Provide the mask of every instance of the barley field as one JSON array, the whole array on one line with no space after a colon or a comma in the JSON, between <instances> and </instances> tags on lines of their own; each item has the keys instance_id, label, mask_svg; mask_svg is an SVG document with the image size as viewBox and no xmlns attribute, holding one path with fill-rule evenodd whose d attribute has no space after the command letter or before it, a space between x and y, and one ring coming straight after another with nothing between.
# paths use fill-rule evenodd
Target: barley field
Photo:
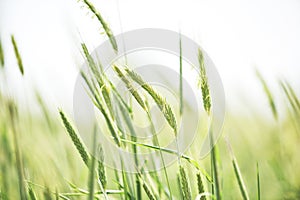
<instances>
[{"instance_id":1,"label":"barley field","mask_svg":"<svg viewBox=\"0 0 300 200\"><path fill-rule=\"evenodd\" d=\"M220 137L216 141L211 137L211 142L215 142L207 156L200 158L201 145L205 136L214 130L209 129L213 114L214 100L211 94L211 88L202 50L198 48L198 62L196 67L199 71L197 78L198 99L202 102L201 125L197 130L195 138L189 149L183 152L179 151L179 119L183 116L184 108L182 63L181 40L178 41L180 52L178 59L179 83L179 103L174 105L159 89L151 85L129 64L111 63L111 73L128 92L131 101L126 101L120 90L95 58L91 55L92 49L82 41L79 51L86 62L87 70L78 70L83 82L85 91L97 114L98 126L116 148L132 152L133 162L129 163L122 156L105 154L104 143L97 135L97 128L86 134L92 137L88 144L78 129L72 112L65 110L59 105L53 110L41 92L33 87L24 89L23 94L31 101L24 103L17 95L7 80L7 76L30 77L26 70L26 58L21 48L22 42L11 33L9 44L13 50L14 66L7 66L7 52L0 37L0 154L0 200L16 199L29 200L44 199L75 199L182 199L186 200L225 199L300 199L300 162L299 155L300 133L300 94L287 78L279 77L276 84L270 87L270 82L259 69L253 67L253 71L256 75L255 83L259 92L264 94L260 101L265 114L249 110L249 114L240 113L235 110L226 110L225 119ZM118 45L112 30L99 10L89 0L82 0L85 9L94 16L104 35L114 51L118 52ZM133 124L141 116L148 123L154 139L146 143L139 139ZM149 105L155 105L166 125L165 133L156 135L157 127ZM148 164L137 155L150 151L154 152L151 158L162 165L155 170L148 169ZM110 157L116 158L120 164L119 168L106 165ZM169 138L173 138L176 144L175 149L169 149L166 144ZM170 164L165 163L165 156L173 156L175 161ZM279 90L281 99L275 98L273 88ZM19 68L9 75L6 69L11 67ZM129 165L135 170L134 174L128 170Z\"/></svg>"}]
</instances>

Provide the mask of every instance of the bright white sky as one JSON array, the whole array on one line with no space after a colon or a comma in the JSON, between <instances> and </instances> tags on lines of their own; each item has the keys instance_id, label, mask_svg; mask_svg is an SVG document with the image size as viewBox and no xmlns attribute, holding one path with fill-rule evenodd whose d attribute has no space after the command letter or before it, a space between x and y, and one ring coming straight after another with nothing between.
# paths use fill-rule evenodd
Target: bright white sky
<instances>
[{"instance_id":1,"label":"bright white sky","mask_svg":"<svg viewBox=\"0 0 300 200\"><path fill-rule=\"evenodd\" d=\"M224 85L229 107L239 109L242 113L245 106L250 105L259 110L267 105L267 101L255 76L254 67L258 68L266 78L272 89L276 91L277 100L281 99L276 79L283 77L288 79L299 95L300 83L299 75L300 69L300 0L260 0L238 1L187 0L183 1L167 0L154 0L150 1L132 0L92 0L95 5L109 24L115 34L139 28L162 28L176 31L180 29L182 33L198 42L212 58L218 69ZM75 79L77 75L77 69L83 61L80 51L80 40L85 41L90 48L96 47L105 39L105 35L100 35L101 29L98 23L81 3L77 3L75 0L0 0L0 36L5 50L6 66L10 86L15 93L21 96L30 91L30 87L36 87L41 90L50 105L54 108L63 107L70 110L72 106L72 96ZM14 33L23 59L25 71L25 77L21 78L14 56L10 41L10 33Z\"/></svg>"}]
</instances>

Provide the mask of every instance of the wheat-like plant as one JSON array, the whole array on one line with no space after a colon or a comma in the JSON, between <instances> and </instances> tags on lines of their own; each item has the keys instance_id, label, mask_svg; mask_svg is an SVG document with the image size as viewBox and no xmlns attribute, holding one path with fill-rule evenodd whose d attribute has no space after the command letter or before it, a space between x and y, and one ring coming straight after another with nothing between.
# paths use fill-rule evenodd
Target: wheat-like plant
<instances>
[{"instance_id":1,"label":"wheat-like plant","mask_svg":"<svg viewBox=\"0 0 300 200\"><path fill-rule=\"evenodd\" d=\"M244 182L242 178L241 173L239 167L235 158L234 157L232 161L233 165L235 174L238 181L239 187L242 194L244 200L249 200L249 198Z\"/></svg>"},{"instance_id":2,"label":"wheat-like plant","mask_svg":"<svg viewBox=\"0 0 300 200\"><path fill-rule=\"evenodd\" d=\"M77 134L72 126L66 117L63 111L61 110L59 110L59 113L62 121L72 141L79 153L82 159L87 166L89 166L90 157L86 150L86 149L78 134Z\"/></svg>"},{"instance_id":3,"label":"wheat-like plant","mask_svg":"<svg viewBox=\"0 0 300 200\"><path fill-rule=\"evenodd\" d=\"M51 119L50 113L46 104L43 99L41 95L38 91L35 91L36 101L37 99L38 104L39 104L46 121L48 126L49 126L50 131L53 131L54 133L54 127L53 123Z\"/></svg>"},{"instance_id":4,"label":"wheat-like plant","mask_svg":"<svg viewBox=\"0 0 300 200\"><path fill-rule=\"evenodd\" d=\"M37 200L36 194L35 193L31 186L29 184L28 189L28 195L31 200Z\"/></svg>"},{"instance_id":5,"label":"wheat-like plant","mask_svg":"<svg viewBox=\"0 0 300 200\"><path fill-rule=\"evenodd\" d=\"M245 184L242 177L239 166L235 157L233 153L233 151L230 144L228 139L226 140L228 149L231 156L232 162L233 167L236 178L237 179L240 191L244 200L249 200L249 196L247 191L246 188Z\"/></svg>"},{"instance_id":6,"label":"wheat-like plant","mask_svg":"<svg viewBox=\"0 0 300 200\"><path fill-rule=\"evenodd\" d=\"M89 191L88 200L93 200L94 198L94 188L95 174L96 158L94 157L96 153L97 137L97 129L95 125L94 129L92 141L92 151L91 162L89 164L89 174L88 187Z\"/></svg>"},{"instance_id":7,"label":"wheat-like plant","mask_svg":"<svg viewBox=\"0 0 300 200\"><path fill-rule=\"evenodd\" d=\"M213 194L215 195L217 200L221 200L222 196L221 195L221 190L220 186L219 173L217 161L217 147L216 145L212 147L211 152L211 173L213 177L213 178L212 193ZM211 132L210 134L210 140L212 146L213 144L213 137Z\"/></svg>"},{"instance_id":8,"label":"wheat-like plant","mask_svg":"<svg viewBox=\"0 0 300 200\"><path fill-rule=\"evenodd\" d=\"M98 179L101 183L103 188L106 189L107 184L107 180L106 175L104 163L104 156L103 151L101 146L99 146L98 151L99 156L98 165L98 170L97 168L98 175Z\"/></svg>"},{"instance_id":9,"label":"wheat-like plant","mask_svg":"<svg viewBox=\"0 0 300 200\"><path fill-rule=\"evenodd\" d=\"M118 51L118 47L114 36L111 30L108 25L103 18L100 13L100 12L97 11L95 7L90 1L86 0L82 0L83 2L88 8L96 17L102 26L105 32L109 39L112 46L115 51Z\"/></svg>"},{"instance_id":10,"label":"wheat-like plant","mask_svg":"<svg viewBox=\"0 0 300 200\"><path fill-rule=\"evenodd\" d=\"M166 99L162 98L151 86L142 79L142 77L132 70L126 67L125 69L128 75L138 84L146 91L148 92L148 93L153 99L154 100L166 119L170 126L173 130L175 134L176 136L177 134L177 125L175 116L173 111L172 110L171 106L167 103Z\"/></svg>"},{"instance_id":11,"label":"wheat-like plant","mask_svg":"<svg viewBox=\"0 0 300 200\"><path fill-rule=\"evenodd\" d=\"M183 79L182 58L182 45L181 34L178 36L180 37L179 40L179 61L180 65L179 70L180 74L179 81L179 86L180 102L180 115L184 114L183 113Z\"/></svg>"},{"instance_id":12,"label":"wheat-like plant","mask_svg":"<svg viewBox=\"0 0 300 200\"><path fill-rule=\"evenodd\" d=\"M177 185L179 193L180 199L183 199L183 194L184 196L182 189L181 184L182 186L181 181L181 177L179 172L177 172L177 176L176 177L177 181Z\"/></svg>"},{"instance_id":13,"label":"wheat-like plant","mask_svg":"<svg viewBox=\"0 0 300 200\"><path fill-rule=\"evenodd\" d=\"M191 200L192 198L191 193L191 189L189 183L188 177L186 173L185 168L181 165L180 167L179 165L180 179L181 187L183 194L183 199L186 200Z\"/></svg>"},{"instance_id":14,"label":"wheat-like plant","mask_svg":"<svg viewBox=\"0 0 300 200\"><path fill-rule=\"evenodd\" d=\"M105 73L99 60L94 59L89 52L85 43L81 44L83 54L87 62L87 71L80 72L85 84L87 92L95 106L102 115L111 137L118 146L120 151L129 150L134 154L134 163L128 163L122 155L113 155L121 164L120 172L115 168L111 171L107 170L101 145L97 146L96 130L93 136L93 147L90 155L78 133L63 111L59 110L61 120L73 144L87 168L73 183L69 183L71 191L59 192L66 187L60 185L66 182L57 180L57 185L53 185L51 171L43 174L37 173L32 177L33 167L40 167L33 157L40 158L44 165L54 164L58 172L63 175L67 171L67 175L72 176L79 171L74 164L72 159L66 161L73 167L71 171L66 167L57 166L52 161L65 159L54 151L55 159L45 159L36 154L34 148L20 148L26 145L30 145L33 140L40 144L39 136L35 132L45 125L44 120L33 118L34 124L28 123L21 124L23 117L27 117L23 112L17 113L17 105L7 97L14 94L0 93L0 159L0 200L19 198L23 200L29 199L34 200L41 198L48 200L53 199L62 199L66 200L86 198L90 200L95 199L151 199L180 199L189 200L193 198L193 194L197 195L195 199L203 200L208 199L226 199L228 194L231 198L239 198L248 200L250 192L260 200L263 194L270 194L269 190L261 193L261 186L265 189L266 181L261 182L260 173L267 170L256 165L256 178L256 187L247 188L243 178L239 164L229 145L232 168L240 194L234 194L230 191L222 191L223 183L228 183L226 176L226 171L220 173L220 160L223 155L222 146L215 145L211 124L213 120L212 110L213 104L207 71L204 55L201 49L194 53L198 55L199 79L198 86L201 91L204 110L209 119L208 124L211 149L210 176L202 166L202 162L194 158L189 154L194 152L183 153L169 148L160 146L161 138L158 139L148 103L147 97L151 98L159 108L165 119L175 134L177 143L178 129L175 114L172 107L163 96L140 75L126 66L113 65L113 70L126 87L142 109L146 112L153 136L152 141L148 143L138 137L137 129L134 125L136 117L133 112L131 104L126 102L119 91ZM280 121L279 116L279 108L267 82L260 73L256 71L257 77L266 96L274 118L284 127L287 133L299 132L298 122L300 118L300 101L295 90L286 79L278 82L287 100L288 106L288 111L292 111L295 116L289 116ZM291 165L285 157L281 156L273 159L282 165L271 164L277 176L286 179L275 184L283 187L283 198L292 199L299 199L297 187L292 187L288 175L297 176L297 171L289 172L280 166ZM117 54L118 48L115 37L104 19L89 0L81 0L97 19L100 23L110 41L112 47ZM179 35L179 55L179 95L180 99L179 114L183 117L183 53L181 33ZM39 104L49 127L56 127L55 121L40 94L36 93L36 100ZM162 157L162 152L173 156L178 155L178 167L177 176L175 179L174 165L168 169ZM24 68L19 48L13 35L11 35L11 41L20 73L24 76ZM9 62L4 54L3 42L0 38L0 68ZM293 143L296 135L286 133L287 145L283 140L279 147L286 147ZM138 155L153 150L155 152L146 160L140 160ZM147 172L149 163L156 167L162 167L162 171ZM133 174L128 172L128 164L133 164L139 173ZM55 139L60 139L60 135L51 135L47 134L47 143ZM74 184L75 183L87 183L87 187L82 188ZM208 180L211 188L207 187L204 177ZM289 124L297 122L294 130ZM45 181L44 186L34 182ZM115 173L115 180L110 177L111 173ZM162 164L158 162L159 154L162 160ZM277 144L272 143L271 148L275 148ZM281 148L282 152L289 149ZM4 76L7 70L2 70ZM283 185L288 184L292 189ZM195 176L190 179L189 174ZM273 197L279 193L272 193ZM230 185L223 188L229 189ZM56 150L56 146L50 147ZM36 186L42 190L36 190ZM182 162L187 161L185 166ZM114 186L118 189L109 188ZM275 128L270 126L270 130ZM208 164L205 159L204 164ZM15 194L18 189L19 194ZM94 185L96 180L98 184ZM13 144L13 148L9 146Z\"/></svg>"},{"instance_id":15,"label":"wheat-like plant","mask_svg":"<svg viewBox=\"0 0 300 200\"><path fill-rule=\"evenodd\" d=\"M154 193L152 189L148 184L142 177L142 174L140 173L138 173L140 179L143 184L142 185L144 190L146 194L149 199L150 200L155 200L157 199L155 194Z\"/></svg>"},{"instance_id":16,"label":"wheat-like plant","mask_svg":"<svg viewBox=\"0 0 300 200\"><path fill-rule=\"evenodd\" d=\"M147 110L146 106L144 101L138 92L134 87L131 82L124 74L120 68L118 66L114 65L113 68L116 73L123 82L124 83L126 87L134 98L135 98L139 105L145 110Z\"/></svg>"},{"instance_id":17,"label":"wheat-like plant","mask_svg":"<svg viewBox=\"0 0 300 200\"><path fill-rule=\"evenodd\" d=\"M107 107L110 112L111 117L114 118L114 112L112 106L112 104L109 91L108 86L105 82L104 77L103 79L104 74L101 73L103 72L100 72L94 60L90 54L85 44L83 42L82 44L82 48L85 56L88 62L89 69L91 70L93 75L95 78L100 89L105 102ZM95 87L94 90L96 89Z\"/></svg>"},{"instance_id":18,"label":"wheat-like plant","mask_svg":"<svg viewBox=\"0 0 300 200\"><path fill-rule=\"evenodd\" d=\"M277 121L278 115L277 110L274 100L273 96L266 82L258 70L256 70L256 74L261 83L263 87L263 89L265 93L267 96L269 103L270 106L274 117Z\"/></svg>"},{"instance_id":19,"label":"wheat-like plant","mask_svg":"<svg viewBox=\"0 0 300 200\"><path fill-rule=\"evenodd\" d=\"M257 180L257 199L260 200L261 199L260 184L260 179L259 166L258 161L256 166Z\"/></svg>"},{"instance_id":20,"label":"wheat-like plant","mask_svg":"<svg viewBox=\"0 0 300 200\"><path fill-rule=\"evenodd\" d=\"M95 84L92 84L91 82L83 71L81 71L81 75L86 83L92 95L91 94L91 98L95 106L97 107L104 117L109 129L112 136L117 145L119 146L121 145L119 136L118 129L115 124L108 112L106 111L105 107L102 102L100 94L99 94L95 88Z\"/></svg>"},{"instance_id":21,"label":"wheat-like plant","mask_svg":"<svg viewBox=\"0 0 300 200\"><path fill-rule=\"evenodd\" d=\"M198 59L200 70L200 77L199 84L201 88L202 93L202 97L205 111L210 115L211 109L211 100L209 88L208 82L208 78L206 73L204 57L202 52L201 49L198 49Z\"/></svg>"},{"instance_id":22,"label":"wheat-like plant","mask_svg":"<svg viewBox=\"0 0 300 200\"><path fill-rule=\"evenodd\" d=\"M291 106L292 106L293 110L294 111L296 115L300 116L300 101L290 84L286 81L280 81L279 83L285 94L288 99Z\"/></svg>"},{"instance_id":23,"label":"wheat-like plant","mask_svg":"<svg viewBox=\"0 0 300 200\"><path fill-rule=\"evenodd\" d=\"M24 74L24 69L22 59L20 54L18 48L17 44L15 40L14 35L11 35L11 40L14 50L15 56L17 60L19 68L20 71L23 76Z\"/></svg>"}]
</instances>

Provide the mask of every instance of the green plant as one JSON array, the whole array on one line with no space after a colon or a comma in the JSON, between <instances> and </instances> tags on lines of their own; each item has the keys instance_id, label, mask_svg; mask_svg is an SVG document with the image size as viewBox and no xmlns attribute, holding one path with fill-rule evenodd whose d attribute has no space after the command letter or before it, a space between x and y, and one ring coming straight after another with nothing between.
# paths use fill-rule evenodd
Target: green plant
<instances>
[{"instance_id":1,"label":"green plant","mask_svg":"<svg viewBox=\"0 0 300 200\"><path fill-rule=\"evenodd\" d=\"M22 59L20 55L18 47L13 34L12 36L11 34L11 41L14 49L15 57L16 57L19 68L20 71L23 76L24 74L24 69Z\"/></svg>"}]
</instances>

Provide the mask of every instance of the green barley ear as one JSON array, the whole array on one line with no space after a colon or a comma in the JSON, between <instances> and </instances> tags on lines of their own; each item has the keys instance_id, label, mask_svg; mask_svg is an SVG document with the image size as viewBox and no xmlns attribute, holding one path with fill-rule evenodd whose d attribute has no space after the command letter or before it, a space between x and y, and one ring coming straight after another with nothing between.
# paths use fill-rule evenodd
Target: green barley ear
<instances>
[{"instance_id":1,"label":"green barley ear","mask_svg":"<svg viewBox=\"0 0 300 200\"><path fill-rule=\"evenodd\" d=\"M197 176L197 181L198 193L200 194L205 193L204 186L204 184L202 180L201 173L197 173L196 178ZM206 198L207 197L203 196L199 199L202 200L206 200Z\"/></svg>"},{"instance_id":2,"label":"green barley ear","mask_svg":"<svg viewBox=\"0 0 300 200\"><path fill-rule=\"evenodd\" d=\"M105 169L104 162L104 156L102 147L100 146L98 150L99 154L98 169L97 168L98 176L98 180L101 182L103 189L106 189L107 181Z\"/></svg>"},{"instance_id":3,"label":"green barley ear","mask_svg":"<svg viewBox=\"0 0 300 200\"><path fill-rule=\"evenodd\" d=\"M278 115L277 110L275 104L273 96L266 82L258 70L256 70L256 75L261 83L262 86L264 91L267 96L269 103L270 106L274 117L277 121Z\"/></svg>"},{"instance_id":4,"label":"green barley ear","mask_svg":"<svg viewBox=\"0 0 300 200\"><path fill-rule=\"evenodd\" d=\"M107 35L114 50L117 52L118 50L117 44L114 36L111 30L108 25L102 17L100 13L99 13L91 2L87 0L83 0L83 1L91 11L96 17L101 24L106 34Z\"/></svg>"},{"instance_id":5,"label":"green barley ear","mask_svg":"<svg viewBox=\"0 0 300 200\"><path fill-rule=\"evenodd\" d=\"M15 40L14 35L11 35L11 40L14 50L15 56L17 60L19 68L19 69L22 75L24 75L24 70L22 61L18 48L17 44Z\"/></svg>"},{"instance_id":6,"label":"green barley ear","mask_svg":"<svg viewBox=\"0 0 300 200\"><path fill-rule=\"evenodd\" d=\"M179 167L180 180L181 186L181 187L183 194L184 200L191 200L192 198L191 193L191 189L189 184L188 177L184 168L181 164Z\"/></svg>"},{"instance_id":7,"label":"green barley ear","mask_svg":"<svg viewBox=\"0 0 300 200\"><path fill-rule=\"evenodd\" d=\"M199 84L201 88L202 93L202 97L205 111L210 115L211 109L211 100L209 88L208 82L208 78L207 76L205 67L203 54L201 50L199 48L198 50L198 60L200 67L200 77Z\"/></svg>"},{"instance_id":8,"label":"green barley ear","mask_svg":"<svg viewBox=\"0 0 300 200\"><path fill-rule=\"evenodd\" d=\"M72 141L79 153L82 159L87 166L89 166L89 164L88 164L90 159L85 147L79 136L75 131L71 124L70 123L67 119L65 115L62 110L59 110L59 113L63 123Z\"/></svg>"},{"instance_id":9,"label":"green barley ear","mask_svg":"<svg viewBox=\"0 0 300 200\"><path fill-rule=\"evenodd\" d=\"M5 61L4 58L4 53L2 45L1 38L0 39L0 64L3 68L4 66Z\"/></svg>"},{"instance_id":10,"label":"green barley ear","mask_svg":"<svg viewBox=\"0 0 300 200\"><path fill-rule=\"evenodd\" d=\"M177 185L179 193L180 198L178 199L183 199L183 192L181 186L181 180L180 173L177 173L176 179L177 181Z\"/></svg>"},{"instance_id":11,"label":"green barley ear","mask_svg":"<svg viewBox=\"0 0 300 200\"><path fill-rule=\"evenodd\" d=\"M146 105L144 101L137 91L135 89L130 81L124 74L121 70L120 68L115 65L114 64L113 68L116 73L125 85L126 87L132 95L136 100L141 107L145 110L147 110L147 109Z\"/></svg>"},{"instance_id":12,"label":"green barley ear","mask_svg":"<svg viewBox=\"0 0 300 200\"><path fill-rule=\"evenodd\" d=\"M160 110L163 114L168 123L173 130L175 134L176 136L177 134L177 125L175 116L173 111L171 107L166 101L166 99L162 98L153 88L142 79L142 77L135 72L131 70L128 68L125 69L125 70L132 80L134 81L142 87L153 99L156 103Z\"/></svg>"}]
</instances>

